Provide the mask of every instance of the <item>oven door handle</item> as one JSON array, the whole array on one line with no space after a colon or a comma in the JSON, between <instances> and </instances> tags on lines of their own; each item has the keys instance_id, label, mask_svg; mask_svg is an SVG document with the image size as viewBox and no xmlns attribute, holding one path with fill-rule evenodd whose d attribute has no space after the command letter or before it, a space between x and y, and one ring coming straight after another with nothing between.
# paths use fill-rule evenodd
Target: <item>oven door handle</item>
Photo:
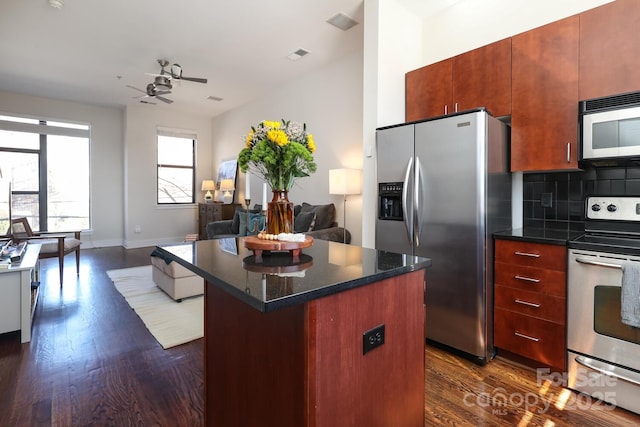
<instances>
[{"instance_id":1,"label":"oven door handle","mask_svg":"<svg viewBox=\"0 0 640 427\"><path fill-rule=\"evenodd\" d=\"M615 264L598 261L595 261L583 258L578 258L578 257L574 260L579 263L603 267L618 269L622 269L622 266L618 264Z\"/></svg>"},{"instance_id":2,"label":"oven door handle","mask_svg":"<svg viewBox=\"0 0 640 427\"><path fill-rule=\"evenodd\" d=\"M582 356L576 356L574 360L581 365L606 375L621 379L640 386L640 375L630 372L621 373L619 372L614 372L608 369L607 364Z\"/></svg>"}]
</instances>

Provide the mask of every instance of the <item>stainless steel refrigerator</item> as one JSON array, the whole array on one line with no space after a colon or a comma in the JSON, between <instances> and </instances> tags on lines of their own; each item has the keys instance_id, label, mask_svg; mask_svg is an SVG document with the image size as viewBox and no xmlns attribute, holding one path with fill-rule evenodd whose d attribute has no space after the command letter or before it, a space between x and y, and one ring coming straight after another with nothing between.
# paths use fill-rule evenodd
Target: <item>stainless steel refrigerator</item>
<instances>
[{"instance_id":1,"label":"stainless steel refrigerator","mask_svg":"<svg viewBox=\"0 0 640 427\"><path fill-rule=\"evenodd\" d=\"M426 270L426 338L463 352L482 363L493 358L493 232L511 228L511 181L508 150L509 130L506 124L492 117L482 108L428 120L378 128L376 133L378 196L378 213L376 223L376 248L384 251L422 256L432 258L432 266Z\"/></svg>"}]
</instances>

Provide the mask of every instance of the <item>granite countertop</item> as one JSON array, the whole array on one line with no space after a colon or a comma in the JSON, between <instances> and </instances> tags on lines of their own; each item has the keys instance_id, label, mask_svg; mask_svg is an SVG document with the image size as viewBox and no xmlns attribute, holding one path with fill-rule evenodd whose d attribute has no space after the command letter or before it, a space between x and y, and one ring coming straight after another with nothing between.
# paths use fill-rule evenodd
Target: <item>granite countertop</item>
<instances>
[{"instance_id":1,"label":"granite countertop","mask_svg":"<svg viewBox=\"0 0 640 427\"><path fill-rule=\"evenodd\" d=\"M566 245L568 241L572 240L584 234L584 231L576 231L549 229L545 229L525 227L524 228L512 229L499 232L493 234L494 238L510 240L519 240L537 243L561 245Z\"/></svg>"},{"instance_id":2,"label":"granite countertop","mask_svg":"<svg viewBox=\"0 0 640 427\"><path fill-rule=\"evenodd\" d=\"M262 260L257 260L253 253L243 246L243 237L159 245L153 253L168 262L175 261L204 278L213 285L235 296L242 301L261 311L266 312L316 299L406 273L426 268L431 265L431 259L382 251L357 246L315 239L312 246L303 249L296 263L288 252L274 252L262 255Z\"/></svg>"}]
</instances>

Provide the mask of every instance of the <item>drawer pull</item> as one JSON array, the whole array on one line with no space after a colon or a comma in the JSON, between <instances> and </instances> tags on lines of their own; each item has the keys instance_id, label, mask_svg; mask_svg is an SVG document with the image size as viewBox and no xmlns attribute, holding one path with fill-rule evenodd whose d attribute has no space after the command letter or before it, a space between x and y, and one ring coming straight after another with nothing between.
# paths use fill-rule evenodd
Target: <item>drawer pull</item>
<instances>
[{"instance_id":1,"label":"drawer pull","mask_svg":"<svg viewBox=\"0 0 640 427\"><path fill-rule=\"evenodd\" d=\"M518 299L515 299L514 301L515 303L524 305L536 308L540 308L540 304L534 303L529 302Z\"/></svg>"},{"instance_id":2,"label":"drawer pull","mask_svg":"<svg viewBox=\"0 0 640 427\"><path fill-rule=\"evenodd\" d=\"M535 283L539 283L540 281L540 279L531 278L523 276L517 275L513 277L519 280L531 282Z\"/></svg>"},{"instance_id":3,"label":"drawer pull","mask_svg":"<svg viewBox=\"0 0 640 427\"><path fill-rule=\"evenodd\" d=\"M524 256L528 257L539 258L540 256L540 254L531 253L527 253L523 252L515 251L515 255Z\"/></svg>"},{"instance_id":4,"label":"drawer pull","mask_svg":"<svg viewBox=\"0 0 640 427\"><path fill-rule=\"evenodd\" d=\"M514 332L515 335L519 337L527 339L535 342L539 342L540 339L538 338L533 337L523 334L522 334L518 332Z\"/></svg>"}]
</instances>

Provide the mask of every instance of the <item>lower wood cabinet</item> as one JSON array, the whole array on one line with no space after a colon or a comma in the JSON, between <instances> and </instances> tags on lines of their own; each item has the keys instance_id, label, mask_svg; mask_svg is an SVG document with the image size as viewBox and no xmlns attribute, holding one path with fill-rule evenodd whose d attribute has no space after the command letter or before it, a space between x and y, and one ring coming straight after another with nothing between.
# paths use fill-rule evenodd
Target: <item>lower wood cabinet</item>
<instances>
[{"instance_id":1,"label":"lower wood cabinet","mask_svg":"<svg viewBox=\"0 0 640 427\"><path fill-rule=\"evenodd\" d=\"M550 245L520 241L504 240L495 240L494 302L494 346L506 351L563 371L566 367L566 246Z\"/></svg>"}]
</instances>

